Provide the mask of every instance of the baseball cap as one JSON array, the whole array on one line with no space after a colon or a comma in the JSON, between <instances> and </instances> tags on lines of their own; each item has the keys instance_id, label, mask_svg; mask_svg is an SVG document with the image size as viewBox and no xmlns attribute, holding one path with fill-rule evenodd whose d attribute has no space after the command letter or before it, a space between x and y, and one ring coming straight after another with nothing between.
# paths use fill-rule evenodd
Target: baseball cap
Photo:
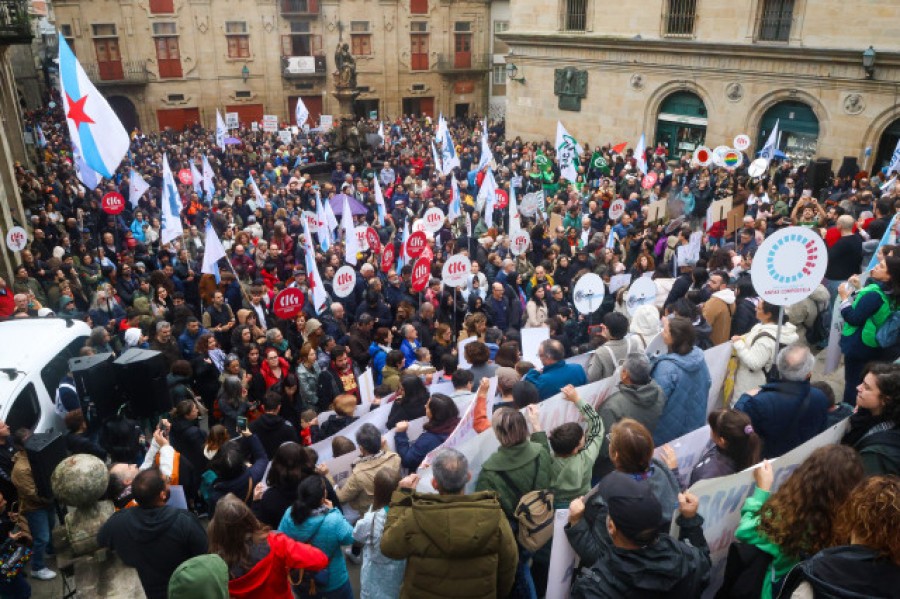
<instances>
[{"instance_id":1,"label":"baseball cap","mask_svg":"<svg viewBox=\"0 0 900 599\"><path fill-rule=\"evenodd\" d=\"M616 471L609 474L601 480L598 490L609 509L609 516L619 531L628 539L638 544L650 543L657 536L662 517L662 508L648 482L635 480L631 475Z\"/></svg>"}]
</instances>

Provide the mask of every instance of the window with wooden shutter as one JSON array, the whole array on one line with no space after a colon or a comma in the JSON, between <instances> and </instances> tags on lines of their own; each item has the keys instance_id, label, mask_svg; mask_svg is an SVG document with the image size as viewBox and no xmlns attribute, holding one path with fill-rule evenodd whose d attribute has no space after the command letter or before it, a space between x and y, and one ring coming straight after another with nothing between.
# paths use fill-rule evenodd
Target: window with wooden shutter
<instances>
[{"instance_id":1,"label":"window with wooden shutter","mask_svg":"<svg viewBox=\"0 0 900 599\"><path fill-rule=\"evenodd\" d=\"M428 10L428 0L410 0L410 14L427 14Z\"/></svg>"},{"instance_id":2,"label":"window with wooden shutter","mask_svg":"<svg viewBox=\"0 0 900 599\"><path fill-rule=\"evenodd\" d=\"M149 2L150 12L153 14L174 14L174 0L150 0Z\"/></svg>"}]
</instances>

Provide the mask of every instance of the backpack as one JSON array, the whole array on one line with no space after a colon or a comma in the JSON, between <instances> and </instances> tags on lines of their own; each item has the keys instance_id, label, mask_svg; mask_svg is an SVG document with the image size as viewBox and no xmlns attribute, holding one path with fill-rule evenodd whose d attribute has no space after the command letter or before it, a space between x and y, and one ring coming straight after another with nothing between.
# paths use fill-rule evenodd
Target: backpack
<instances>
[{"instance_id":1,"label":"backpack","mask_svg":"<svg viewBox=\"0 0 900 599\"><path fill-rule=\"evenodd\" d=\"M289 574L289 582L293 588L294 596L304 599L324 596L324 588L330 584L330 572L327 566L323 569L315 572L308 572L304 569L296 570L292 570ZM315 530L305 542L307 544L314 547L311 542L315 538L327 517L327 513ZM331 562L332 556L328 555L328 561ZM296 572L296 578L293 576Z\"/></svg>"},{"instance_id":2,"label":"backpack","mask_svg":"<svg viewBox=\"0 0 900 599\"><path fill-rule=\"evenodd\" d=\"M818 312L811 326L807 328L805 335L808 344L812 347L816 346L828 339L829 335L829 323L825 323L825 318L826 308L819 309L817 305Z\"/></svg>"},{"instance_id":3,"label":"backpack","mask_svg":"<svg viewBox=\"0 0 900 599\"><path fill-rule=\"evenodd\" d=\"M755 546L738 541L733 541L729 547L725 566L724 579L722 585L716 594L714 599L756 599L761 596L764 579L769 573L773 557Z\"/></svg>"},{"instance_id":4,"label":"backpack","mask_svg":"<svg viewBox=\"0 0 900 599\"><path fill-rule=\"evenodd\" d=\"M498 471L499 476L503 479L505 483L520 499L514 511L514 519L517 524L517 539L520 546L528 551L535 552L546 544L552 537L555 512L554 507L554 494L549 490L534 490L523 494L504 471ZM534 459L534 480L536 485L538 475L539 459Z\"/></svg>"},{"instance_id":5,"label":"backpack","mask_svg":"<svg viewBox=\"0 0 900 599\"><path fill-rule=\"evenodd\" d=\"M762 370L765 374L767 383L777 382L780 381L780 374L777 368L777 359L775 359L769 368L763 368ZM771 333L763 332L754 337L754 342L761 338L769 338L775 340L775 338ZM775 353L776 357L779 352L787 346L785 343L779 343Z\"/></svg>"},{"instance_id":6,"label":"backpack","mask_svg":"<svg viewBox=\"0 0 900 599\"><path fill-rule=\"evenodd\" d=\"M900 311L895 311L890 314L882 325L877 329L875 337L879 347L886 348L892 347L900 341Z\"/></svg>"}]
</instances>

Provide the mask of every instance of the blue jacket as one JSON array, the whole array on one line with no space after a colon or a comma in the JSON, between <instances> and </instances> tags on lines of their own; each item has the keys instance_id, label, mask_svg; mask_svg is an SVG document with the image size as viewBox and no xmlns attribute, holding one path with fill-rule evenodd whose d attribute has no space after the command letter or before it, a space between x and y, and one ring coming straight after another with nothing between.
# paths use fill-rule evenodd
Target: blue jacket
<instances>
[{"instance_id":1,"label":"blue jacket","mask_svg":"<svg viewBox=\"0 0 900 599\"><path fill-rule=\"evenodd\" d=\"M186 328L177 339L178 344L183 356L187 360L194 358L194 349L196 342L202 334L209 334L209 331L202 326L200 326L196 336L190 336Z\"/></svg>"},{"instance_id":2,"label":"blue jacket","mask_svg":"<svg viewBox=\"0 0 900 599\"><path fill-rule=\"evenodd\" d=\"M395 433L395 442L396 450L401 458L401 465L406 468L411 472L415 472L418 468L424 458L432 451L438 447L448 438L449 434L441 434L425 431L410 445L409 439L406 431Z\"/></svg>"},{"instance_id":3,"label":"blue jacket","mask_svg":"<svg viewBox=\"0 0 900 599\"><path fill-rule=\"evenodd\" d=\"M417 339L414 346L405 338L400 346L400 351L404 354L405 360L405 367L408 367L415 363L417 359L415 355L415 350L421 347L421 345Z\"/></svg>"},{"instance_id":4,"label":"blue jacket","mask_svg":"<svg viewBox=\"0 0 900 599\"><path fill-rule=\"evenodd\" d=\"M575 364L570 364L560 361L544 367L542 373L534 368L525 375L524 380L533 383L538 389L541 400L547 399L559 393L562 387L568 384L578 387L587 384L586 372L582 366Z\"/></svg>"},{"instance_id":5,"label":"blue jacket","mask_svg":"<svg viewBox=\"0 0 900 599\"><path fill-rule=\"evenodd\" d=\"M371 364L373 371L375 385L377 386L382 384L383 376L383 371L386 361L387 352L381 346L374 342L372 342L369 348L369 354L372 358Z\"/></svg>"},{"instance_id":6,"label":"blue jacket","mask_svg":"<svg viewBox=\"0 0 900 599\"><path fill-rule=\"evenodd\" d=\"M708 398L711 385L711 378L702 350L695 346L686 356L672 353L662 355L652 359L652 377L661 387L667 399L655 432L653 430L654 442L657 446L668 442L703 426L706 420Z\"/></svg>"},{"instance_id":7,"label":"blue jacket","mask_svg":"<svg viewBox=\"0 0 900 599\"><path fill-rule=\"evenodd\" d=\"M745 394L740 397L734 408L747 414L751 419L753 428L763 440L763 458L772 458L781 456L822 432L826 428L830 402L821 390L811 387L809 381L780 381L763 385L759 393L753 396ZM807 393L809 393L809 402L805 412L801 414L795 428L790 428Z\"/></svg>"},{"instance_id":8,"label":"blue jacket","mask_svg":"<svg viewBox=\"0 0 900 599\"><path fill-rule=\"evenodd\" d=\"M336 590L348 581L349 577L341 547L354 544L353 528L344 517L340 510L333 508L328 512L310 517L298 526L291 516L292 508L287 508L278 529L294 540L311 545L321 550L328 558L329 583L322 590L326 593Z\"/></svg>"},{"instance_id":9,"label":"blue jacket","mask_svg":"<svg viewBox=\"0 0 900 599\"><path fill-rule=\"evenodd\" d=\"M149 221L142 221L140 222L135 218L130 225L130 229L133 234L133 237L138 241L142 242L142 243L146 241L145 234L143 230L143 224Z\"/></svg>"}]
</instances>

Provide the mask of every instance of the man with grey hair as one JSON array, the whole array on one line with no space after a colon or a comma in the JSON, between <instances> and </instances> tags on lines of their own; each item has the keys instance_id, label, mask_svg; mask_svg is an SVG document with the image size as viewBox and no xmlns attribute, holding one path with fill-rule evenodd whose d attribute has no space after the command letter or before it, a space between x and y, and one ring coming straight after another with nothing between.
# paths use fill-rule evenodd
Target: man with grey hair
<instances>
[{"instance_id":1,"label":"man with grey hair","mask_svg":"<svg viewBox=\"0 0 900 599\"><path fill-rule=\"evenodd\" d=\"M559 393L563 386L571 384L575 387L587 384L586 370L578 364L568 364L564 361L565 357L565 351L563 346L558 340L548 339L540 343L538 356L543 366L541 370L533 369L527 373L523 380L530 382L538 388L541 400L545 400Z\"/></svg>"},{"instance_id":2,"label":"man with grey hair","mask_svg":"<svg viewBox=\"0 0 900 599\"><path fill-rule=\"evenodd\" d=\"M455 449L443 449L438 451L432 464L433 478L432 485L439 495L416 492L419 476L412 474L401 480L392 497L380 545L381 552L392 560L408 559L400 595L400 599L410 599L427 596L435 598L463 596L506 597L512 588L518 564L518 547L510 525L502 510L496 492L490 490L465 495L465 486L471 477L466 457ZM441 585L429 584L440 579ZM459 535L447 533L459 530Z\"/></svg>"},{"instance_id":3,"label":"man with grey hair","mask_svg":"<svg viewBox=\"0 0 900 599\"><path fill-rule=\"evenodd\" d=\"M811 386L809 381L816 360L808 347L798 344L793 344L779 350L776 361L780 381L767 383L760 388L742 394L734 408L744 412L750 417L753 429L763 440L763 457L771 459L785 454L825 430L827 423L827 414L830 402L822 391Z\"/></svg>"},{"instance_id":4,"label":"man with grey hair","mask_svg":"<svg viewBox=\"0 0 900 599\"><path fill-rule=\"evenodd\" d=\"M166 368L169 370L174 362L183 359L181 351L178 344L172 335L172 328L170 323L166 321L160 321L156 323L156 333L149 347L151 350L160 351L166 361Z\"/></svg>"},{"instance_id":5,"label":"man with grey hair","mask_svg":"<svg viewBox=\"0 0 900 599\"><path fill-rule=\"evenodd\" d=\"M653 434L661 415L666 402L665 393L651 375L652 366L649 358L643 351L629 352L625 357L620 372L620 381L615 390L599 408L598 412L605 430L610 431L613 425L624 418L631 418L641 423ZM596 464L598 468L602 462L608 460L609 439L605 437ZM609 463L606 471L611 471L611 463Z\"/></svg>"}]
</instances>

